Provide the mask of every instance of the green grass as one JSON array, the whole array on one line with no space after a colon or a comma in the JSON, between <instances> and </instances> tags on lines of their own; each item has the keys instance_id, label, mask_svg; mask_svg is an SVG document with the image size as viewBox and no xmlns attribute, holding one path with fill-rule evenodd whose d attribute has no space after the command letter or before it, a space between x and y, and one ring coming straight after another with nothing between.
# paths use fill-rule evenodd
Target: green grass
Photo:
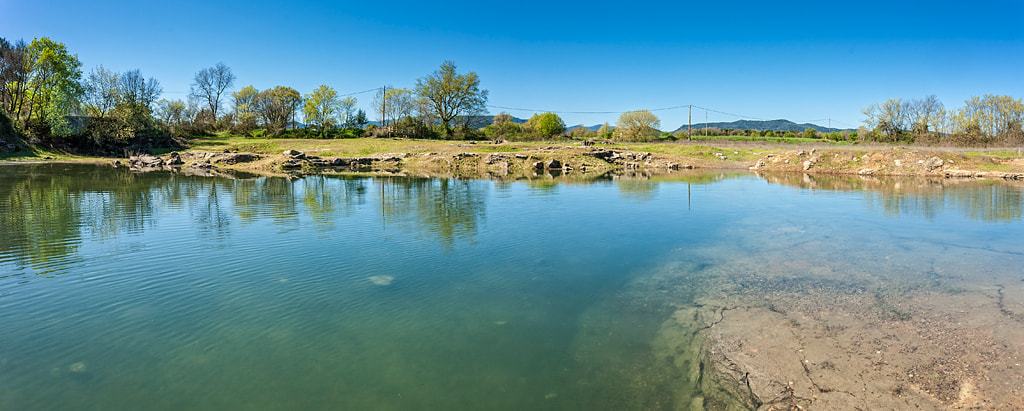
<instances>
[{"instance_id":1,"label":"green grass","mask_svg":"<svg viewBox=\"0 0 1024 411\"><path fill-rule=\"evenodd\" d=\"M1008 159L1013 159L1024 158L1024 153L1016 151L1002 150L996 151L969 151L962 153L965 155L971 157L987 157L1007 160Z\"/></svg>"},{"instance_id":2,"label":"green grass","mask_svg":"<svg viewBox=\"0 0 1024 411\"><path fill-rule=\"evenodd\" d=\"M977 168L983 171L991 171L1010 172L1014 170L1011 166L1002 164L986 163L977 164Z\"/></svg>"},{"instance_id":3,"label":"green grass","mask_svg":"<svg viewBox=\"0 0 1024 411\"><path fill-rule=\"evenodd\" d=\"M797 137L791 138L782 137L740 136L700 136L694 135L690 140L699 141L710 141L749 142L758 142L781 143L787 144L810 143L824 143L841 144L845 145L849 142L836 142L829 140Z\"/></svg>"},{"instance_id":4,"label":"green grass","mask_svg":"<svg viewBox=\"0 0 1024 411\"><path fill-rule=\"evenodd\" d=\"M743 161L754 160L762 157L764 154L779 151L774 149L760 149L754 150L743 148L718 148L709 146L699 145L663 144L640 144L633 147L642 151L648 151L653 153L668 154L690 157L696 157L713 160L719 159L714 153L720 153L726 156L728 160Z\"/></svg>"},{"instance_id":5,"label":"green grass","mask_svg":"<svg viewBox=\"0 0 1024 411\"><path fill-rule=\"evenodd\" d=\"M58 152L35 147L28 148L30 149L17 151L12 153L0 153L0 161L64 161L76 159L77 157L68 155Z\"/></svg>"}]
</instances>

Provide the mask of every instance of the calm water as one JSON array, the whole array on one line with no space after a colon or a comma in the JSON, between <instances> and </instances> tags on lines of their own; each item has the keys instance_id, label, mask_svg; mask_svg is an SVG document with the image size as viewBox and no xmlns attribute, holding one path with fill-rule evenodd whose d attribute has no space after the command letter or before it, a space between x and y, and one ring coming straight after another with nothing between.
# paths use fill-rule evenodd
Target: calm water
<instances>
[{"instance_id":1,"label":"calm water","mask_svg":"<svg viewBox=\"0 0 1024 411\"><path fill-rule=\"evenodd\" d=\"M1002 253L989 269L1015 272L1023 261L1022 188L996 183L968 183L947 187L936 182L825 179L793 175L760 178L752 175L690 174L658 181L626 179L585 182L536 181L507 183L479 180L332 177L225 179L154 173L142 175L105 167L61 165L0 166L0 409L505 409L512 410L661 408L680 401L677 385L686 380L651 363L650 341L669 314L701 293L701 276L670 294L650 287L649 279L668 270L697 272L733 258L791 258L775 252L811 241L830 244L830 258L865 259L865 250L897 249L910 240L914 249L898 256L909 272L961 245Z\"/></svg>"}]
</instances>

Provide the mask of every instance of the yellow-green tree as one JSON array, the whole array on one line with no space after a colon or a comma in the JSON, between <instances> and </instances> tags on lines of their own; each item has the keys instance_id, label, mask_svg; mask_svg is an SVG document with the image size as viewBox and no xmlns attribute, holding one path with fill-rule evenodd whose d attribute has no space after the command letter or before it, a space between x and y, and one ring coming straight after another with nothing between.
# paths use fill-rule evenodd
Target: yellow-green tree
<instances>
[{"instance_id":1,"label":"yellow-green tree","mask_svg":"<svg viewBox=\"0 0 1024 411\"><path fill-rule=\"evenodd\" d=\"M656 136L660 133L660 119L648 110L637 110L626 112L620 115L615 130L615 134L618 139L629 141L644 141Z\"/></svg>"},{"instance_id":2,"label":"yellow-green tree","mask_svg":"<svg viewBox=\"0 0 1024 411\"><path fill-rule=\"evenodd\" d=\"M306 123L315 125L322 135L327 130L334 127L337 123L340 102L336 91L328 85L321 85L310 94L305 95L304 100L303 112Z\"/></svg>"},{"instance_id":3,"label":"yellow-green tree","mask_svg":"<svg viewBox=\"0 0 1024 411\"><path fill-rule=\"evenodd\" d=\"M457 74L455 64L450 61L446 61L441 65L439 70L417 81L416 94L428 100L432 110L445 129L450 129L451 123L458 118L464 120L464 124L468 124L468 120L473 116L480 115L486 112L486 104L488 91L480 89L480 78L474 71L466 74Z\"/></svg>"},{"instance_id":4,"label":"yellow-green tree","mask_svg":"<svg viewBox=\"0 0 1024 411\"><path fill-rule=\"evenodd\" d=\"M232 93L234 109L234 116L235 124L245 129L251 129L256 127L258 108L257 104L260 93L260 91L251 85L249 85L236 92Z\"/></svg>"}]
</instances>

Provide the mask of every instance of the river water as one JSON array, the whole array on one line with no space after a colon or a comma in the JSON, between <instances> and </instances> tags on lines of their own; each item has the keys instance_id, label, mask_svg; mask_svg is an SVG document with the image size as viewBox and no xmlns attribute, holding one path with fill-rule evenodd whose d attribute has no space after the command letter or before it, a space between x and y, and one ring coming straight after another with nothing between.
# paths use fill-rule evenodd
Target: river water
<instances>
[{"instance_id":1,"label":"river water","mask_svg":"<svg viewBox=\"0 0 1024 411\"><path fill-rule=\"evenodd\" d=\"M159 172L143 174L101 166L52 164L0 167L0 409L395 409L669 409L702 394L685 373L660 363L650 344L668 316L706 293L710 273L736 259L764 261L762 266L801 270L787 250L828 249L827 258L851 266L885 265L888 275L924 272L953 247L979 250L990 271L1013 276L1024 261L1023 188L1006 184L737 174L691 173L652 179L627 177L579 181L545 178L511 182L442 178L317 176L238 178L201 177ZM969 282L972 271L950 272L946 276ZM837 277L871 276L870 268ZM864 251L892 250L884 257ZM894 272L889 254L901 260Z\"/></svg>"}]
</instances>

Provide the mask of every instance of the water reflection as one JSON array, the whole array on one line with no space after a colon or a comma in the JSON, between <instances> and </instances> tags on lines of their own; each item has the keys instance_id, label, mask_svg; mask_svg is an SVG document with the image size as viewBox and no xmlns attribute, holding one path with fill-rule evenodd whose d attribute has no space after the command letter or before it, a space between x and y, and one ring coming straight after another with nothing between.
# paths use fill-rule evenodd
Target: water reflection
<instances>
[{"instance_id":1,"label":"water reflection","mask_svg":"<svg viewBox=\"0 0 1024 411\"><path fill-rule=\"evenodd\" d=\"M815 175L791 173L757 174L762 178L771 183L813 190L860 192L867 207L888 216L910 216L915 215L934 219L945 210L954 210L971 219L987 222L1009 222L1020 221L1024 215L1024 186L1018 183L1001 181L933 178L908 178L835 175Z\"/></svg>"},{"instance_id":2,"label":"water reflection","mask_svg":"<svg viewBox=\"0 0 1024 411\"><path fill-rule=\"evenodd\" d=\"M160 223L187 226L201 241L226 242L234 228L267 222L289 232L307 224L323 234L335 230L338 219L352 217L360 207L373 207L384 225L436 241L440 248L448 250L478 235L491 196L508 197L514 183L508 180L468 180L455 178L326 176L317 175L300 178L262 177L247 179L214 178L164 173L133 174L129 170L87 165L46 164L42 165L0 167L0 263L12 262L20 267L29 267L37 274L61 273L74 264L83 240L99 240L138 236ZM951 209L975 220L990 222L1019 222L1024 214L1024 189L1021 185L1003 182L936 179L911 179L813 175L787 173L758 175L768 182L811 190L857 193L867 208L889 216L917 215L932 219ZM565 185L613 184L623 198L640 203L655 201L663 184L709 184L747 174L714 172L687 172L664 175L625 171L614 174L582 177L573 175L518 180L533 194L555 194Z\"/></svg>"},{"instance_id":3,"label":"water reflection","mask_svg":"<svg viewBox=\"0 0 1024 411\"><path fill-rule=\"evenodd\" d=\"M435 236L442 247L449 250L453 248L457 240L472 238L477 233L479 221L484 217L490 185L482 181L393 177L379 180L380 190L380 202L385 224L389 221L397 222L422 234Z\"/></svg>"}]
</instances>

